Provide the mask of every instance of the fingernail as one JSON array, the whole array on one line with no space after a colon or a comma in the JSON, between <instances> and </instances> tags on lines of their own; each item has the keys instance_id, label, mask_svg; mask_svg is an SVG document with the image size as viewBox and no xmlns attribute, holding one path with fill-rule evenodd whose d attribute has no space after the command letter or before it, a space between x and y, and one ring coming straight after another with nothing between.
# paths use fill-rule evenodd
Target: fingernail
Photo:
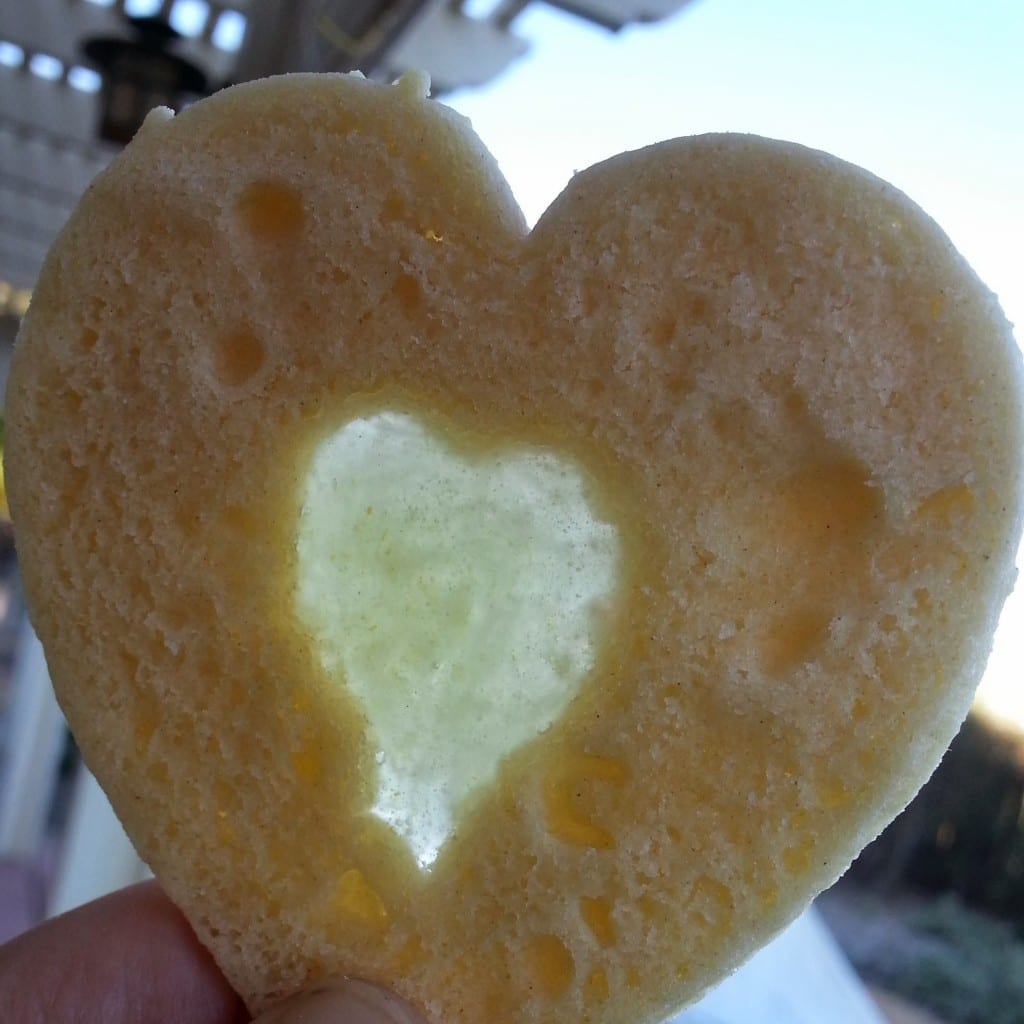
<instances>
[{"instance_id":1,"label":"fingernail","mask_svg":"<svg viewBox=\"0 0 1024 1024\"><path fill-rule=\"evenodd\" d=\"M426 1024L423 1017L407 1002L381 988L358 979L346 979L328 983L280 1002L255 1019L251 1024Z\"/></svg>"}]
</instances>

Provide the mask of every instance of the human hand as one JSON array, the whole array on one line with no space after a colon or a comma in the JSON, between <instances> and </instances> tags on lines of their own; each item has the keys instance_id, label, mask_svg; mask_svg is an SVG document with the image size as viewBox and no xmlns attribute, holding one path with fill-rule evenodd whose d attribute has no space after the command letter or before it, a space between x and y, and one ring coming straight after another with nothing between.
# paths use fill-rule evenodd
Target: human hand
<instances>
[{"instance_id":1,"label":"human hand","mask_svg":"<svg viewBox=\"0 0 1024 1024\"><path fill-rule=\"evenodd\" d=\"M243 1004L194 935L187 922L154 881L121 890L47 922L0 947L0 1003L4 1024L244 1024L251 1019ZM413 1024L420 1019L406 1004L364 981L347 980L316 989L274 1007L259 1018L256 1024Z\"/></svg>"}]
</instances>

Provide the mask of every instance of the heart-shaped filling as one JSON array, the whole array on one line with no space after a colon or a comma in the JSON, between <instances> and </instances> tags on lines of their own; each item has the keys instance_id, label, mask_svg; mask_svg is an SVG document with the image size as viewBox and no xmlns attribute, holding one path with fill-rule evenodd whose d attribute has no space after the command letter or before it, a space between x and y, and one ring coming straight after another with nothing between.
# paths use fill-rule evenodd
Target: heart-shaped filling
<instances>
[{"instance_id":1,"label":"heart-shaped filling","mask_svg":"<svg viewBox=\"0 0 1024 1024\"><path fill-rule=\"evenodd\" d=\"M832 158L780 143L730 136L682 140L623 156L578 175L531 233L469 126L406 82L394 89L343 76L295 77L230 88L174 118L158 114L90 189L47 261L13 359L7 414L7 476L27 594L59 695L83 752L143 854L252 1008L332 974L389 983L439 1023L656 1020L695 997L792 918L909 799L937 761L969 705L1012 574L1020 523L1021 364L1004 317L939 230L894 189Z\"/></svg>"},{"instance_id":2,"label":"heart-shaped filling","mask_svg":"<svg viewBox=\"0 0 1024 1024\"><path fill-rule=\"evenodd\" d=\"M312 460L299 522L297 610L309 628L325 670L363 704L378 767L373 812L408 841L420 866L429 866L452 831L457 810L466 798L492 781L503 757L556 722L594 662L601 638L610 628L619 548L615 527L597 520L588 506L583 478L573 465L551 454L508 451L489 456L463 454L407 414L379 413L349 422L320 444Z\"/></svg>"}]
</instances>

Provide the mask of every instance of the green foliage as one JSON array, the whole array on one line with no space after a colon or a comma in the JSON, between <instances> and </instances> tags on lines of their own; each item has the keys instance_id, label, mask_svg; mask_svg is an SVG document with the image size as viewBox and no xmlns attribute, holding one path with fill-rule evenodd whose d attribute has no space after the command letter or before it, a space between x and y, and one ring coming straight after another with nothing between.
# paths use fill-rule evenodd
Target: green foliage
<instances>
[{"instance_id":1,"label":"green foliage","mask_svg":"<svg viewBox=\"0 0 1024 1024\"><path fill-rule=\"evenodd\" d=\"M1024 1024L1024 737L997 731L977 716L970 716L932 779L899 818L857 860L846 879L859 889L858 903L868 918L888 929L888 937L862 957L853 952L857 968L869 979L954 1024Z\"/></svg>"},{"instance_id":2,"label":"green foliage","mask_svg":"<svg viewBox=\"0 0 1024 1024\"><path fill-rule=\"evenodd\" d=\"M952 1024L1024 1024L1024 944L1009 924L971 910L951 895L923 905L907 914L905 921L916 934L933 940L926 953L895 975L884 978L886 987L914 1003L926 1007Z\"/></svg>"},{"instance_id":3,"label":"green foliage","mask_svg":"<svg viewBox=\"0 0 1024 1024\"><path fill-rule=\"evenodd\" d=\"M852 878L882 894L956 892L965 903L1016 923L1024 937L1024 736L1001 733L976 716L970 716L941 765L907 810L860 856L850 872Z\"/></svg>"}]
</instances>

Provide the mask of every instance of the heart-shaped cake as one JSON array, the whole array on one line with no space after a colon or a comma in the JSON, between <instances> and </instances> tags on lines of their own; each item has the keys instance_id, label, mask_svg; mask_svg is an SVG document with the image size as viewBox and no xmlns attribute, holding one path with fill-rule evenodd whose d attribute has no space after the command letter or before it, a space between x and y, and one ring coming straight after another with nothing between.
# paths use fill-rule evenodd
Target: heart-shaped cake
<instances>
[{"instance_id":1,"label":"heart-shaped cake","mask_svg":"<svg viewBox=\"0 0 1024 1024\"><path fill-rule=\"evenodd\" d=\"M158 111L88 192L49 255L16 348L8 393L8 481L29 604L69 723L134 842L253 1010L327 976L354 975L387 984L441 1022L654 1022L694 998L792 919L914 795L967 712L1010 584L1021 519L1021 359L999 307L936 226L894 188L831 157L788 144L728 135L679 140L621 156L578 175L530 233L493 161L462 118L427 98L420 77L388 87L345 76L292 76L230 88L174 117Z\"/></svg>"}]
</instances>

